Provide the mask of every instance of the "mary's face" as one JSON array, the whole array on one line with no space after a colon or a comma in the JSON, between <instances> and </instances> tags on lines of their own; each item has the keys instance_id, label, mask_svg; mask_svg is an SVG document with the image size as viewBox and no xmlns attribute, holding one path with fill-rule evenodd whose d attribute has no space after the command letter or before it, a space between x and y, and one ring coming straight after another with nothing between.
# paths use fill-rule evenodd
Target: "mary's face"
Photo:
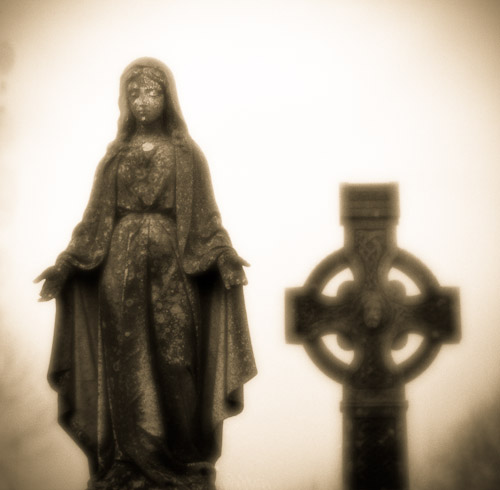
<instances>
[{"instance_id":1,"label":"mary's face","mask_svg":"<svg viewBox=\"0 0 500 490\"><path fill-rule=\"evenodd\" d=\"M150 124L155 122L161 117L164 107L164 95L162 87L159 83L144 75L140 75L132 79L127 86L127 97L130 109L138 124Z\"/></svg>"}]
</instances>

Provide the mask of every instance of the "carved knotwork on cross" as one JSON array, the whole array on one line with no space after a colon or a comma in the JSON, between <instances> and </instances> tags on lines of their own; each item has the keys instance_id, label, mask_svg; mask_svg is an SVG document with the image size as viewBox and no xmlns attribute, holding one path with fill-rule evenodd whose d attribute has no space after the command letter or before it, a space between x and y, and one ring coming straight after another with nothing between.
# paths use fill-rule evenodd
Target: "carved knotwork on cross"
<instances>
[{"instance_id":1,"label":"carved knotwork on cross","mask_svg":"<svg viewBox=\"0 0 500 490\"><path fill-rule=\"evenodd\" d=\"M302 288L291 288L286 291L286 333L288 343L302 343L310 357L324 373L343 384L344 440L343 450L345 487L350 490L402 490L408 488L408 480L405 413L407 405L404 392L404 384L426 369L435 357L443 343L458 342L460 337L458 289L441 287L432 272L417 258L397 247L395 233L399 213L398 184L345 185L341 187L341 221L345 228L344 248L325 258L312 272ZM392 351L404 347L410 333L418 333L422 338L421 346L406 360L398 364L393 360ZM337 335L339 345L355 354L350 364L339 359L326 345L322 337L332 333ZM345 269L351 269L353 280L342 283L333 298L322 293L331 280ZM419 290L419 294L408 297L404 284L389 277L392 268L410 278Z\"/></svg>"}]
</instances>

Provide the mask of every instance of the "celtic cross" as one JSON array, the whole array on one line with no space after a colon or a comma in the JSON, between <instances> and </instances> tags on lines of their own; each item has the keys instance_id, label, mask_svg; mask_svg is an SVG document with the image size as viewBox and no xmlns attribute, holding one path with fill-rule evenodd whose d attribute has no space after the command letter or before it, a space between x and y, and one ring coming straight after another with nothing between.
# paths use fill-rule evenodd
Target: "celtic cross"
<instances>
[{"instance_id":1,"label":"celtic cross","mask_svg":"<svg viewBox=\"0 0 500 490\"><path fill-rule=\"evenodd\" d=\"M425 370L436 356L442 344L458 342L460 337L459 304L459 289L441 287L432 272L419 260L396 245L396 227L399 216L398 184L341 185L341 187L341 221L345 228L344 247L324 259L312 272L302 288L291 288L286 290L286 334L288 343L302 343L310 357L323 372L343 385L343 469L344 487L349 490L407 490L408 484L405 384ZM421 344L410 357L399 364L394 361L391 351L403 348L412 332L422 336ZM322 336L336 334L340 346L353 352L353 360L347 363L338 358L327 346ZM322 293L328 283L344 269L350 269L353 279L342 283L334 297ZM403 283L389 277L392 268L407 276L418 288L419 294L408 296Z\"/></svg>"}]
</instances>

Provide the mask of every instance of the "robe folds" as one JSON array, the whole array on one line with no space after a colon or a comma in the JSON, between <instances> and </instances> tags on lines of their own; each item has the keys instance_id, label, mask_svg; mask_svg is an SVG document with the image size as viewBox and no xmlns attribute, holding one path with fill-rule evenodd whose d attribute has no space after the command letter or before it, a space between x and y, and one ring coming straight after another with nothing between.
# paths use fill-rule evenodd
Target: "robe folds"
<instances>
[{"instance_id":1,"label":"robe folds","mask_svg":"<svg viewBox=\"0 0 500 490\"><path fill-rule=\"evenodd\" d=\"M182 475L211 472L221 449L221 432L223 420L240 412L243 407L243 385L256 374L241 287L225 289L216 267L217 259L222 252L232 251L231 242L222 225L213 194L208 168L201 152L191 139L175 141L175 202L172 222L175 229L176 251L181 269L195 289L197 299L193 313L197 333L194 350L197 357L196 376L197 380L196 397L197 411L196 442L199 459L195 461L179 460L155 461L155 451L145 442L133 463L161 488L206 488L183 484ZM74 272L69 278L57 300L55 333L48 378L51 385L59 395L59 422L88 456L91 476L102 479L121 456L116 442L121 436L115 432L125 430L113 422L109 405L118 402L110 396L109 368L106 364L106 344L110 338L103 334L103 313L100 309L101 301L102 272L110 255L113 232L120 218L117 209L117 157L124 143L114 143L98 166L89 202L81 222L75 229L67 249L59 256L58 261L70 265ZM175 383L170 385L171 393L161 393L162 397L176 396ZM162 473L162 463L170 467ZM150 347L155 358L154 342ZM157 384L156 389L160 391L165 387Z\"/></svg>"}]
</instances>

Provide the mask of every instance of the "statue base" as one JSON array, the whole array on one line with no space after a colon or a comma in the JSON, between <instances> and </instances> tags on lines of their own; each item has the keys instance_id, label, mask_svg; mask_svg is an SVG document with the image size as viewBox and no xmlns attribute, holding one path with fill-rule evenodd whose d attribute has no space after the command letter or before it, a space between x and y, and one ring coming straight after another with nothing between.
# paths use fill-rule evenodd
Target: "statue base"
<instances>
[{"instance_id":1,"label":"statue base","mask_svg":"<svg viewBox=\"0 0 500 490\"><path fill-rule=\"evenodd\" d=\"M172 477L172 481L168 483L162 484L155 482L142 473L138 468L131 464L126 462L117 462L105 476L100 478L96 476L90 479L86 490L216 490L215 481L215 471L201 471L194 474L189 474L181 475L177 473Z\"/></svg>"}]
</instances>

